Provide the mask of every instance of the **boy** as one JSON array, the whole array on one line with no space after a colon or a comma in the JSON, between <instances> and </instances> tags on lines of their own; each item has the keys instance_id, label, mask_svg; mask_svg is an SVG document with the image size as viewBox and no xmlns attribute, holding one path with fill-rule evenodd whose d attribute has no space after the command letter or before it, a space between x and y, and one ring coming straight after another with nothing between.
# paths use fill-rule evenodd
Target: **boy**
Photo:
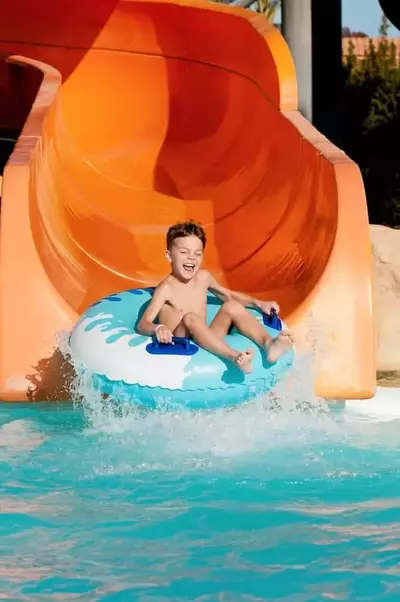
<instances>
[{"instance_id":1,"label":"boy","mask_svg":"<svg viewBox=\"0 0 400 602\"><path fill-rule=\"evenodd\" d=\"M230 347L224 340L232 325L245 336L266 350L268 360L273 363L293 345L293 337L289 331L284 331L275 339L271 338L256 318L246 310L246 306L260 309L263 312L269 314L272 308L279 312L279 307L276 302L259 301L245 294L232 291L220 285L208 271L200 268L206 243L206 236L202 226L193 221L172 225L168 231L166 241L167 245L166 258L171 264L171 274L158 285L148 306L136 329L142 335L155 336L160 343L171 343L173 336L186 337L190 336L202 347L212 353L230 360L245 373L250 373L252 369L253 349L241 352ZM209 327L206 322L207 294L208 290L225 302ZM154 321L158 315L160 324L155 325Z\"/></svg>"}]
</instances>

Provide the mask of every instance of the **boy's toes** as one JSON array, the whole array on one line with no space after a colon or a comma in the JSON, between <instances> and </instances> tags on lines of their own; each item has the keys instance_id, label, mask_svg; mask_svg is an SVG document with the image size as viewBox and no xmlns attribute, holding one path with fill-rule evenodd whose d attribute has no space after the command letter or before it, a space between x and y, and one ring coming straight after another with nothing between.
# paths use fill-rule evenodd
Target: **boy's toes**
<instances>
[{"instance_id":1,"label":"boy's toes","mask_svg":"<svg viewBox=\"0 0 400 602\"><path fill-rule=\"evenodd\" d=\"M272 341L269 347L268 354L267 358L270 363L274 363L285 353L292 347L294 343L294 339L293 335L290 331L286 330L281 332L279 336Z\"/></svg>"},{"instance_id":2,"label":"boy's toes","mask_svg":"<svg viewBox=\"0 0 400 602\"><path fill-rule=\"evenodd\" d=\"M254 354L254 350L249 348L246 352L242 352L235 360L236 365L245 373L251 373L252 371L252 367L251 363L253 359Z\"/></svg>"}]
</instances>

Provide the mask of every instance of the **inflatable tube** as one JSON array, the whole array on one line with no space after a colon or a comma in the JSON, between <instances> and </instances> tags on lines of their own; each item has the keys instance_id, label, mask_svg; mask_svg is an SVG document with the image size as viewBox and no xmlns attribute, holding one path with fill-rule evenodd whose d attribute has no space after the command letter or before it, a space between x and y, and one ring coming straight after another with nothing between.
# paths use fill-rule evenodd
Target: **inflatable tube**
<instances>
[{"instance_id":1,"label":"inflatable tube","mask_svg":"<svg viewBox=\"0 0 400 602\"><path fill-rule=\"evenodd\" d=\"M252 374L246 375L230 362L222 359L204 350L188 339L175 339L175 345L160 345L155 339L137 334L135 328L151 298L154 288L130 290L108 296L93 304L81 317L70 335L70 345L72 356L81 368L91 374L94 386L102 392L150 408L165 406L190 409L209 409L236 405L272 389L292 364L294 354L291 349L275 364L268 363L265 353L234 329L225 339L234 349L245 350L252 346L255 350ZM267 331L275 338L281 329L279 317L275 316L275 323L268 324L269 317L250 309L264 325ZM209 293L207 309L207 319L209 324L221 305L221 301Z\"/></svg>"}]
</instances>

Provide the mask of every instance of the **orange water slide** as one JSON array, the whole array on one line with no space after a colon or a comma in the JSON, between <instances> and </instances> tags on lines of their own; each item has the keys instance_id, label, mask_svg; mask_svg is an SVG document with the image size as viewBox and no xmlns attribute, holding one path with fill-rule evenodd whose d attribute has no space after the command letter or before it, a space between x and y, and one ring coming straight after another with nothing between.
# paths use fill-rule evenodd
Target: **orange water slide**
<instances>
[{"instance_id":1,"label":"orange water slide","mask_svg":"<svg viewBox=\"0 0 400 602\"><path fill-rule=\"evenodd\" d=\"M297 91L293 61L281 33L255 13L205 1L67 0L14 0L0 8L0 57L7 59L8 79L2 86L22 102L38 81L36 98L3 176L0 250L0 399L25 400L37 372L51 367L58 332L70 329L80 312L101 296L126 288L154 284L168 272L164 256L164 238L167 227L175 221L194 217L206 227L209 240L205 264L225 284L263 299L275 298L281 305L283 318L297 330L305 325L310 315L322 334L323 344L317 351L316 392L329 398L371 397L375 391L375 366L371 284L372 264L365 197L359 168L317 131L297 112ZM0 122L16 121L15 102L0 102Z\"/></svg>"}]
</instances>

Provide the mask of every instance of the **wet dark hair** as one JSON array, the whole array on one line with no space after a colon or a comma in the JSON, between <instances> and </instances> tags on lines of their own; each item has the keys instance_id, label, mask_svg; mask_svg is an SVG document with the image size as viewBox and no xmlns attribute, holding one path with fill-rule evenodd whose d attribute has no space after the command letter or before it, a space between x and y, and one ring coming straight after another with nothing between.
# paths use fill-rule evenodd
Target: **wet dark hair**
<instances>
[{"instance_id":1,"label":"wet dark hair","mask_svg":"<svg viewBox=\"0 0 400 602\"><path fill-rule=\"evenodd\" d=\"M202 226L197 222L190 220L191 221L176 223L170 227L167 233L166 240L167 247L169 250L172 244L175 239L185 237L191 236L195 236L201 240L204 249L206 245L206 235L204 230Z\"/></svg>"}]
</instances>

